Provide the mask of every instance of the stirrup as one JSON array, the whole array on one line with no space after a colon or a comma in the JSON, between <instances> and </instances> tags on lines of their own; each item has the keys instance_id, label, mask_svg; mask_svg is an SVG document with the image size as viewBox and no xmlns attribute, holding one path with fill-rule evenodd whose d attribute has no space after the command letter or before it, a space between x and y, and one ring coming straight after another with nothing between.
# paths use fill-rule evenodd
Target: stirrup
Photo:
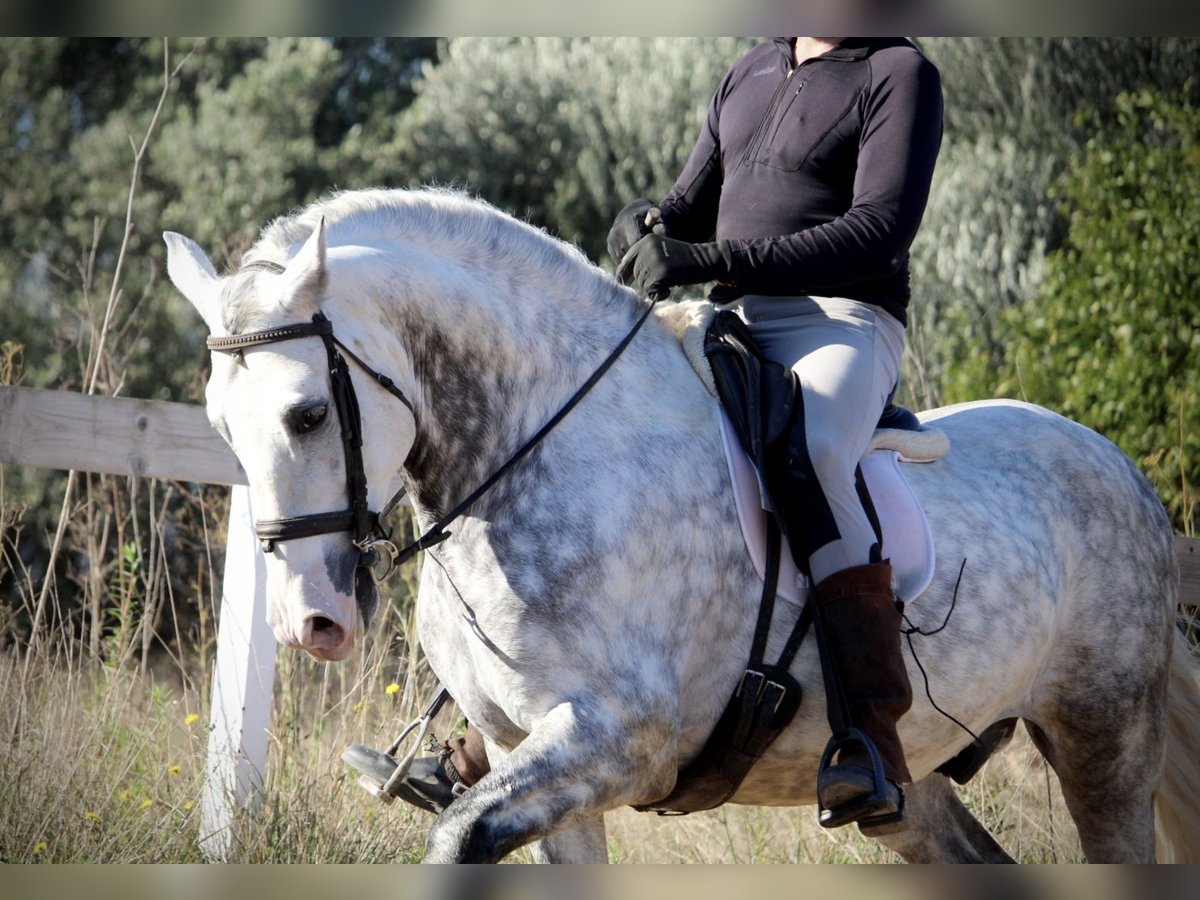
<instances>
[{"instance_id":1,"label":"stirrup","mask_svg":"<svg viewBox=\"0 0 1200 900\"><path fill-rule=\"evenodd\" d=\"M381 751L358 744L352 745L343 752L342 759L359 773L358 784L371 795L390 805L400 793L400 787L418 754L432 721L449 697L448 691L440 687L438 692L421 716L411 721L385 751ZM411 748L403 757L397 759L395 755L406 738L416 731Z\"/></svg>"},{"instance_id":2,"label":"stirrup","mask_svg":"<svg viewBox=\"0 0 1200 900\"><path fill-rule=\"evenodd\" d=\"M905 803L903 790L884 775L882 760L873 742L859 728L851 727L839 736L831 737L819 763L817 788L820 825L827 828L835 828L856 822L863 833L869 836L879 836L903 830L905 826ZM868 793L858 799L830 808L823 798L825 787L822 782L827 772L835 771L841 766L830 766L835 753L852 745L860 747L870 759L871 768L856 766L849 767L866 774L871 779L871 787Z\"/></svg>"}]
</instances>

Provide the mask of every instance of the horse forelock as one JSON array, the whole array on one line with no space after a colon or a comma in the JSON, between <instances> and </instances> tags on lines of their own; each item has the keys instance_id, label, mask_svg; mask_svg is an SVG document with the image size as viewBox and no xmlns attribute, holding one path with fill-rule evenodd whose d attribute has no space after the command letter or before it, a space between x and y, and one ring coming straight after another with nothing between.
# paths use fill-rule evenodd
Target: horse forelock
<instances>
[{"instance_id":1,"label":"horse forelock","mask_svg":"<svg viewBox=\"0 0 1200 900\"><path fill-rule=\"evenodd\" d=\"M262 268L249 271L238 270L226 280L222 288L221 313L223 326L227 335L236 335L251 330L252 323L263 314L263 306L258 288L259 276L263 273Z\"/></svg>"}]
</instances>

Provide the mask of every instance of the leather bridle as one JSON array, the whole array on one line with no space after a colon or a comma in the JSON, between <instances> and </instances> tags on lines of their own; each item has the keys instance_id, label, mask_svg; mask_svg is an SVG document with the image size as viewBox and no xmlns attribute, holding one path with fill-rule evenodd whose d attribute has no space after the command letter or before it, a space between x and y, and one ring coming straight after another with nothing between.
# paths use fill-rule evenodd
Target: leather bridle
<instances>
[{"instance_id":1,"label":"leather bridle","mask_svg":"<svg viewBox=\"0 0 1200 900\"><path fill-rule=\"evenodd\" d=\"M271 552L277 543L330 533L350 532L352 542L359 553L355 576L366 571L378 584L397 566L452 536L445 528L479 500L566 417L617 360L646 321L662 294L654 297L619 344L566 403L494 473L462 501L436 521L423 535L402 549L398 549L380 523L405 494L404 487L391 498L380 513L369 509L366 477L362 453L362 422L347 357L416 415L413 404L392 379L369 366L334 336L332 322L318 311L312 321L229 336L207 336L206 345L213 352L237 353L246 348L310 337L320 337L326 349L334 406L339 419L345 459L349 504L346 510L256 521L254 529L264 552ZM276 273L285 271L280 264L265 260L246 263L240 271L260 268ZM382 575L375 569L379 561L386 564Z\"/></svg>"},{"instance_id":2,"label":"leather bridle","mask_svg":"<svg viewBox=\"0 0 1200 900\"><path fill-rule=\"evenodd\" d=\"M348 531L359 554L358 567L368 569L376 581L381 581L400 561L400 552L380 524L380 514L369 509L367 483L362 452L362 426L359 406L346 358L350 358L386 390L402 402L415 415L413 404L390 378L372 369L334 336L332 323L319 311L311 322L279 327L230 336L208 336L206 346L214 352L236 353L246 348L310 337L320 337L326 349L333 404L339 420L344 454L349 505L344 510L281 518L256 520L255 531L264 552L271 553L276 543L324 534ZM403 488L385 507L385 515L403 495ZM379 561L388 563L382 575L374 571Z\"/></svg>"}]
</instances>

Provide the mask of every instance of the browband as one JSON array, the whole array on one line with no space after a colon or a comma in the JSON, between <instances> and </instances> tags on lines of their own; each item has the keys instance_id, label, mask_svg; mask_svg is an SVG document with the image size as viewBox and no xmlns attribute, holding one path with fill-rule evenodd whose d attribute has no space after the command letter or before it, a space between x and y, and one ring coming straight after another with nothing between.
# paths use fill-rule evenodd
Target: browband
<instances>
[{"instance_id":1,"label":"browband","mask_svg":"<svg viewBox=\"0 0 1200 900\"><path fill-rule=\"evenodd\" d=\"M304 337L332 335L333 327L331 320L323 318L314 321L252 332L240 335L222 336L207 336L206 345L209 350L221 352L230 352L253 346L290 340Z\"/></svg>"}]
</instances>

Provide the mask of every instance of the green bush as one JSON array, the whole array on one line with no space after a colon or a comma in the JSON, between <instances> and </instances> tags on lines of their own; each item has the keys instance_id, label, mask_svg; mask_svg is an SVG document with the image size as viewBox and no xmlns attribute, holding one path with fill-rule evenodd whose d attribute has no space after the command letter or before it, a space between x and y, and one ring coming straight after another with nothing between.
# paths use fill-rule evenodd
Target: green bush
<instances>
[{"instance_id":1,"label":"green bush","mask_svg":"<svg viewBox=\"0 0 1200 900\"><path fill-rule=\"evenodd\" d=\"M1099 130L1074 160L1056 191L1069 224L1064 247L1047 255L1044 278L1034 302L1003 311L994 321L997 353L982 348L946 377L944 388L950 400L985 396L1017 396L1049 407L1100 431L1128 452L1151 477L1178 527L1191 532L1197 523L1193 486L1200 483L1200 109L1184 96L1169 98L1152 91L1120 94L1116 104L1116 128Z\"/></svg>"},{"instance_id":2,"label":"green bush","mask_svg":"<svg viewBox=\"0 0 1200 900\"><path fill-rule=\"evenodd\" d=\"M1075 111L1086 106L1096 111L1091 127L1116 121L1115 97L1122 91L1177 89L1193 73L1200 42L1193 38L929 38L920 45L941 71L945 101L945 138L924 222L912 249L913 305L908 338L916 353L908 358L906 379L918 405L937 405L945 398L940 390L943 373L977 349L996 350L990 321L994 311L1031 300L1042 279L1044 253L1060 246L1066 226L1047 193L1089 136L1088 125L1075 120Z\"/></svg>"},{"instance_id":3,"label":"green bush","mask_svg":"<svg viewBox=\"0 0 1200 900\"><path fill-rule=\"evenodd\" d=\"M363 156L376 182L396 187L433 182L460 186L579 245L597 262L606 261L604 240L615 213L634 196L661 197L677 177L696 139L709 100L726 69L752 42L729 38L697 39L467 38L451 40L438 66L427 66L415 100L387 142L364 130L361 139Z\"/></svg>"}]
</instances>

